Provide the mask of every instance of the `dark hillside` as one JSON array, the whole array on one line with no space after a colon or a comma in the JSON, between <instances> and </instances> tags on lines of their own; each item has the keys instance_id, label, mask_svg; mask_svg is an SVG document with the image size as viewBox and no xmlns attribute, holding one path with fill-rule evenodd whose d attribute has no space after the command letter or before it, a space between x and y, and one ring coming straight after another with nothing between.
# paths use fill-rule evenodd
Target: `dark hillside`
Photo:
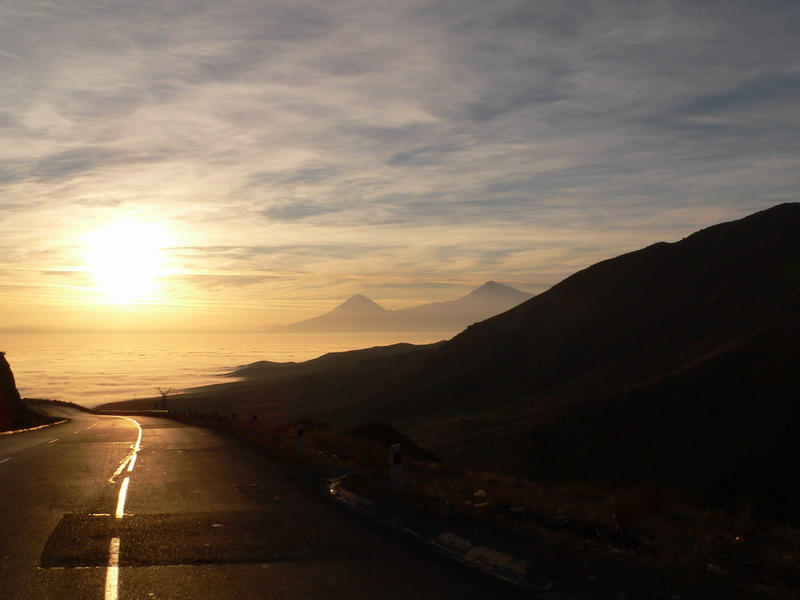
<instances>
[{"instance_id":1,"label":"dark hillside","mask_svg":"<svg viewBox=\"0 0 800 600\"><path fill-rule=\"evenodd\" d=\"M308 374L336 368L344 368L371 359L387 356L398 356L409 353L432 351L442 343L438 342L421 346L404 343L358 350L328 353L322 356L301 363L261 361L244 366L232 372L229 376L262 381L270 379Z\"/></svg>"},{"instance_id":2,"label":"dark hillside","mask_svg":"<svg viewBox=\"0 0 800 600\"><path fill-rule=\"evenodd\" d=\"M740 220L705 229L675 244L662 243L594 265L511 311L474 326L441 347L439 352L412 376L403 411L426 404L431 407L427 425L405 420L406 431L424 445L429 432L442 433L429 421L447 422L459 444L449 448L462 462L533 477L554 479L667 480L688 487L716 502L749 502L772 514L786 514L800 472L794 465L800 446L794 429L800 410L800 204L786 204ZM472 419L453 419L458 412Z\"/></svg>"},{"instance_id":3,"label":"dark hillside","mask_svg":"<svg viewBox=\"0 0 800 600\"><path fill-rule=\"evenodd\" d=\"M507 399L546 392L574 394L580 388L589 395L599 388L618 390L659 378L731 349L763 331L781 328L784 321L796 317L800 276L800 204L785 204L735 222L708 228L674 244L661 243L592 266L512 310L471 327L442 347L440 351L415 378L417 391L434 390L440 398L462 401L468 398ZM786 363L789 357L779 356L777 360Z\"/></svg>"},{"instance_id":4,"label":"dark hillside","mask_svg":"<svg viewBox=\"0 0 800 600\"><path fill-rule=\"evenodd\" d=\"M309 417L339 425L353 426L379 420L387 412L373 401L395 385L399 375L431 355L442 342L423 345L399 344L353 351L329 353L318 358L299 363L257 362L234 371L231 375L246 378L242 381L207 386L171 396L169 400L170 408L179 411L205 411L236 412L241 415L259 414L261 418L288 421ZM100 409L143 409L152 407L154 398L103 404Z\"/></svg>"},{"instance_id":5,"label":"dark hillside","mask_svg":"<svg viewBox=\"0 0 800 600\"><path fill-rule=\"evenodd\" d=\"M797 367L775 359L776 355L796 356L800 341L798 321L784 331L763 334L733 349L653 384L578 406L561 417L532 428L517 436L502 454L493 456L486 466L551 480L665 481L691 490L707 502L736 509L745 503L770 516L800 519L796 498L800 490L800 438L795 431L800 418L800 391Z\"/></svg>"}]
</instances>

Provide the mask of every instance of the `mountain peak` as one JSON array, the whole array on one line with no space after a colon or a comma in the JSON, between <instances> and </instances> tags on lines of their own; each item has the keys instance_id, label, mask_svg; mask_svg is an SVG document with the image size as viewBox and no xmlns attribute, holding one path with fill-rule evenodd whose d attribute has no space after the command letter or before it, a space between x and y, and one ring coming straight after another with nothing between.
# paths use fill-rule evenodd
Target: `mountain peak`
<instances>
[{"instance_id":1,"label":"mountain peak","mask_svg":"<svg viewBox=\"0 0 800 600\"><path fill-rule=\"evenodd\" d=\"M492 281L488 281L478 288L474 290L465 297L474 300L488 301L511 300L519 303L532 297L532 294L526 293L509 286Z\"/></svg>"},{"instance_id":2,"label":"mountain peak","mask_svg":"<svg viewBox=\"0 0 800 600\"><path fill-rule=\"evenodd\" d=\"M493 293L505 291L515 289L510 287L491 280L486 282L472 292L475 293Z\"/></svg>"},{"instance_id":3,"label":"mountain peak","mask_svg":"<svg viewBox=\"0 0 800 600\"><path fill-rule=\"evenodd\" d=\"M467 296L455 300L438 302L397 310L387 310L365 296L359 293L325 314L282 327L283 330L310 331L460 331L471 324L499 314L529 299L532 295L490 280Z\"/></svg>"},{"instance_id":4,"label":"mountain peak","mask_svg":"<svg viewBox=\"0 0 800 600\"><path fill-rule=\"evenodd\" d=\"M353 296L331 311L333 313L347 313L351 314L358 313L379 313L386 312L386 309L385 309L364 295L358 294Z\"/></svg>"}]
</instances>

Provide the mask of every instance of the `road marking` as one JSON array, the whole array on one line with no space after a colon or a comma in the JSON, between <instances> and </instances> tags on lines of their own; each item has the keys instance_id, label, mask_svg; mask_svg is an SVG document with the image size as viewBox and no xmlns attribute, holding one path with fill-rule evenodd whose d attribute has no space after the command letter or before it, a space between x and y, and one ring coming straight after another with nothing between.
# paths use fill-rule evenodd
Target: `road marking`
<instances>
[{"instance_id":1,"label":"road marking","mask_svg":"<svg viewBox=\"0 0 800 600\"><path fill-rule=\"evenodd\" d=\"M1 464L8 461L12 459L14 457L11 457L7 458L0 460L0 464Z\"/></svg>"},{"instance_id":2,"label":"road marking","mask_svg":"<svg viewBox=\"0 0 800 600\"><path fill-rule=\"evenodd\" d=\"M127 491L130 479L129 477L125 477L120 488L117 505L115 513L115 516L118 520L122 518L124 514L124 508L126 499Z\"/></svg>"},{"instance_id":3,"label":"road marking","mask_svg":"<svg viewBox=\"0 0 800 600\"><path fill-rule=\"evenodd\" d=\"M128 452L124 458L121 461L119 465L108 481L114 484L116 479L129 464L133 461L134 465L136 455L141 449L142 429L140 425L136 420L126 417L119 416L113 418L120 418L128 420L134 423L138 430L138 437L136 443L130 447ZM128 471L131 471L133 467L129 466Z\"/></svg>"},{"instance_id":4,"label":"road marking","mask_svg":"<svg viewBox=\"0 0 800 600\"><path fill-rule=\"evenodd\" d=\"M120 538L116 537L110 540L108 565L106 571L105 594L105 600L117 600L119 591L119 566ZM136 461L137 454L141 448L142 432L141 425L134 419L120 416L115 418L121 418L133 422L139 431L135 444L131 446L108 482L115 483L116 479L127 466L128 473L132 471ZM130 477L125 477L121 483L115 514L115 519L123 519L124 511ZM85 429L90 428L100 422L99 420Z\"/></svg>"},{"instance_id":5,"label":"road marking","mask_svg":"<svg viewBox=\"0 0 800 600\"><path fill-rule=\"evenodd\" d=\"M106 574L105 591L105 600L117 600L118 596L120 538L112 538L109 547L109 560Z\"/></svg>"},{"instance_id":6,"label":"road marking","mask_svg":"<svg viewBox=\"0 0 800 600\"><path fill-rule=\"evenodd\" d=\"M112 538L110 544L108 565L106 573L105 600L118 600L119 586L119 566L120 538ZM127 466L128 473L132 471L136 462L137 454L141 450L142 430L141 425L134 419L119 416L114 418L123 418L135 424L139 433L135 444L129 447L129 450L109 480L112 484ZM126 476L123 480L119 491L115 514L116 519L123 519L130 477ZM98 420L92 426L97 424Z\"/></svg>"},{"instance_id":7,"label":"road marking","mask_svg":"<svg viewBox=\"0 0 800 600\"><path fill-rule=\"evenodd\" d=\"M60 439L56 438L54 438L52 439L47 443L49 443L51 444L58 441Z\"/></svg>"}]
</instances>

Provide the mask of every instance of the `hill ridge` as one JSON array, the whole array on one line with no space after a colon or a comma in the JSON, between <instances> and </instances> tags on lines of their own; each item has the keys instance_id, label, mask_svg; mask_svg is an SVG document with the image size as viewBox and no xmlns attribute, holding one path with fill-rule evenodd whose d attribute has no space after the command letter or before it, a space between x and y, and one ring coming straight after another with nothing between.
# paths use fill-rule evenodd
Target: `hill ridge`
<instances>
[{"instance_id":1,"label":"hill ridge","mask_svg":"<svg viewBox=\"0 0 800 600\"><path fill-rule=\"evenodd\" d=\"M533 295L496 282L487 282L465 296L454 300L435 302L397 310L385 309L365 295L356 294L327 313L301 321L274 328L279 331L420 331L426 330L458 332L473 323L491 317L530 299Z\"/></svg>"}]
</instances>

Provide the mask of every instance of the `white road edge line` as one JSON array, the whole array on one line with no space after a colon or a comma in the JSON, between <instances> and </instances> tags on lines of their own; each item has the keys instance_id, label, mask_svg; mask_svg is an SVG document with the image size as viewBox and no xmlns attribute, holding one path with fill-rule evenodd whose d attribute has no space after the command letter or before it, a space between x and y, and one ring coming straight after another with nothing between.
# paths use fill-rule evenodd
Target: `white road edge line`
<instances>
[{"instance_id":1,"label":"white road edge line","mask_svg":"<svg viewBox=\"0 0 800 600\"><path fill-rule=\"evenodd\" d=\"M126 498L130 477L125 477L121 485L119 493L118 500L115 513L115 518L120 519L123 517Z\"/></svg>"},{"instance_id":2,"label":"white road edge line","mask_svg":"<svg viewBox=\"0 0 800 600\"><path fill-rule=\"evenodd\" d=\"M105 589L105 600L117 600L118 596L120 538L115 537L111 539L109 547L109 560L106 574Z\"/></svg>"},{"instance_id":3,"label":"white road edge line","mask_svg":"<svg viewBox=\"0 0 800 600\"><path fill-rule=\"evenodd\" d=\"M132 460L135 465L135 458L137 454L141 449L142 431L141 425L135 420L128 417L120 416L116 416L112 418L120 418L128 420L135 424L138 430L138 436L135 445L131 446L128 453L126 455L121 461L118 467L112 475L108 482L114 483L117 477L121 474L124 469L128 466L128 472L132 471L133 467L129 466Z\"/></svg>"},{"instance_id":4,"label":"white road edge line","mask_svg":"<svg viewBox=\"0 0 800 600\"><path fill-rule=\"evenodd\" d=\"M119 568L120 538L116 537L110 540L108 566L106 571L105 594L105 600L118 600L119 580ZM133 470L136 460L137 454L141 448L142 432L141 426L136 420L126 417L114 417L126 419L134 423L138 430L137 440L123 459L109 481L114 484L116 477L127 467L128 473ZM116 519L123 519L126 499L130 479L128 475L123 480L119 492L115 515Z\"/></svg>"},{"instance_id":5,"label":"white road edge line","mask_svg":"<svg viewBox=\"0 0 800 600\"><path fill-rule=\"evenodd\" d=\"M14 457L10 457L8 458L7 458L0 460L0 464L8 461L12 459Z\"/></svg>"}]
</instances>

